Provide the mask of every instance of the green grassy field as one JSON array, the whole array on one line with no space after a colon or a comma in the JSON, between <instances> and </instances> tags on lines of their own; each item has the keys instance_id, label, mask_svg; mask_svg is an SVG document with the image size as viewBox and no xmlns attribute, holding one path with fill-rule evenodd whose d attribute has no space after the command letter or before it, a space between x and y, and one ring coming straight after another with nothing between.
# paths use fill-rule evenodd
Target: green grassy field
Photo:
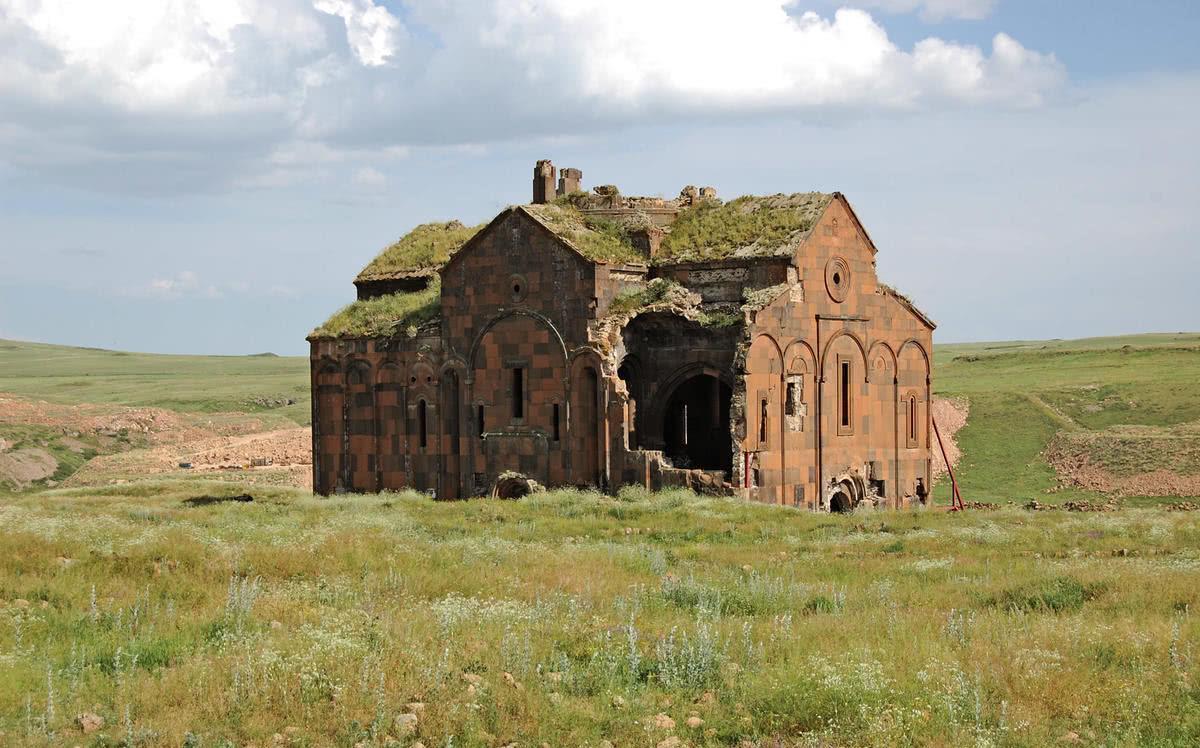
<instances>
[{"instance_id":1,"label":"green grassy field","mask_svg":"<svg viewBox=\"0 0 1200 748\"><path fill-rule=\"evenodd\" d=\"M308 362L305 357L255 356L190 356L134 353L0 340L0 392L61 403L97 403L168 408L186 413L261 412L268 410L303 425L310 423ZM255 398L296 400L293 405L271 408L255 403Z\"/></svg>"},{"instance_id":2,"label":"green grassy field","mask_svg":"<svg viewBox=\"0 0 1200 748\"><path fill-rule=\"evenodd\" d=\"M1158 434L1173 426L1200 421L1200 334L1181 333L1128 336L1070 341L1017 342L935 346L934 391L943 396L965 396L971 404L968 422L957 439L964 456L957 473L967 499L986 501L1060 501L1070 498L1098 498L1096 493L1072 488L1047 497L1044 492L1056 486L1055 473L1042 454L1058 432L1092 432L1106 436L1104 430L1127 425L1144 426ZM1106 466L1117 470L1137 457L1137 443L1097 455ZM944 500L947 488L944 484L936 494ZM1113 440L1101 441L1111 447Z\"/></svg>"},{"instance_id":3,"label":"green grassy field","mask_svg":"<svg viewBox=\"0 0 1200 748\"><path fill-rule=\"evenodd\" d=\"M412 494L322 499L261 487L254 502L190 506L186 500L220 491L211 484L172 482L43 492L0 505L3 617L0 633L0 745L352 745L501 746L658 746L1043 745L1192 746L1200 739L1200 623L1193 614L1200 599L1200 528L1194 514L1150 508L1107 513L1030 512L1016 508L962 513L922 512L826 516L679 493L549 493L514 502L436 503ZM83 737L72 721L86 711L104 719L102 731Z\"/></svg>"},{"instance_id":4,"label":"green grassy field","mask_svg":"<svg viewBox=\"0 0 1200 748\"><path fill-rule=\"evenodd\" d=\"M881 512L835 517L684 494L546 492L522 500L437 503L411 493L317 499L301 490L238 481L128 475L121 483L3 494L0 511L0 745L177 746L656 746L1191 746L1200 744L1200 622L1200 522L1195 511L1168 511L1161 497L1129 497L1120 511L1090 513L1023 510L1028 499L1104 498L1094 491L1060 489L1044 453L1051 444L1086 442L1108 470L1193 469L1200 412L1200 335L940 346L936 351L935 390L971 401L959 472L967 499L1002 504L998 510ZM306 363L302 358L154 356L0 342L0 391L55 402L165 407L218 420L234 410L307 422ZM254 398L298 397L295 406L259 409ZM84 712L104 720L101 729L85 735L75 721ZM251 503L220 500L248 491ZM33 425L25 441L45 438Z\"/></svg>"}]
</instances>

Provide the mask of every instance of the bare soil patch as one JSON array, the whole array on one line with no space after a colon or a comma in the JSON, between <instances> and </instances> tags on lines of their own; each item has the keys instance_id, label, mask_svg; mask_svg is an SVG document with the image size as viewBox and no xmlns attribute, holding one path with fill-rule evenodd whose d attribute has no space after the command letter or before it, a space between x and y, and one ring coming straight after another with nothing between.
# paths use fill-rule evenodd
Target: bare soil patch
<instances>
[{"instance_id":1,"label":"bare soil patch","mask_svg":"<svg viewBox=\"0 0 1200 748\"><path fill-rule=\"evenodd\" d=\"M94 458L66 483L73 486L112 482L133 476L175 474L183 472L211 477L215 474L228 473L241 479L262 478L265 482L311 488L311 430L306 426L242 435L209 435L127 452ZM181 463L189 463L191 468L181 468Z\"/></svg>"},{"instance_id":2,"label":"bare soil patch","mask_svg":"<svg viewBox=\"0 0 1200 748\"><path fill-rule=\"evenodd\" d=\"M113 436L124 433L144 435L152 441L180 440L189 438L201 430L193 426L188 416L161 408L108 406L96 404L67 405L35 400L29 400L6 394L0 394L0 422L21 425L36 425L60 429L69 436L85 433L103 436Z\"/></svg>"},{"instance_id":3,"label":"bare soil patch","mask_svg":"<svg viewBox=\"0 0 1200 748\"><path fill-rule=\"evenodd\" d=\"M54 475L59 465L54 456L44 449L36 448L27 448L0 452L0 484L7 484L19 490L24 488L37 481L47 479Z\"/></svg>"},{"instance_id":4,"label":"bare soil patch","mask_svg":"<svg viewBox=\"0 0 1200 748\"><path fill-rule=\"evenodd\" d=\"M68 486L110 484L145 476L171 473L206 474L226 473L274 484L311 487L311 431L307 426L265 430L262 419L243 413L185 414L161 408L114 406L95 404L64 405L0 394L0 423L47 428L59 433L56 443L79 454L94 443L101 454L91 459L63 483ZM58 466L52 454L41 449L36 459L23 449L0 452L0 481L8 480L20 489L53 475ZM180 468L180 463L190 463L191 469Z\"/></svg>"},{"instance_id":5,"label":"bare soil patch","mask_svg":"<svg viewBox=\"0 0 1200 748\"><path fill-rule=\"evenodd\" d=\"M1051 441L1044 455L1057 472L1060 483L1118 496L1200 496L1200 427L1196 424L1185 424L1177 427L1119 426L1099 431L1061 432Z\"/></svg>"},{"instance_id":6,"label":"bare soil patch","mask_svg":"<svg viewBox=\"0 0 1200 748\"><path fill-rule=\"evenodd\" d=\"M932 402L932 414L940 433L951 468L956 466L961 457L961 451L956 441L956 435L961 428L966 425L969 411L969 402L964 398L947 398L935 396ZM932 466L933 484L939 483L948 473L946 462L936 442L935 436L931 440L933 462Z\"/></svg>"}]
</instances>

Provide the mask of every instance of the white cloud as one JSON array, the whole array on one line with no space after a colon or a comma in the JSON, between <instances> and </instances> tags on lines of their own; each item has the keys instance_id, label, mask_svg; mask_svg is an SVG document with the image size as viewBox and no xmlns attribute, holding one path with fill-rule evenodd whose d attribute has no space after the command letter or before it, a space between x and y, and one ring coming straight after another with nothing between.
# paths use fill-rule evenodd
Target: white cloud
<instances>
[{"instance_id":1,"label":"white cloud","mask_svg":"<svg viewBox=\"0 0 1200 748\"><path fill-rule=\"evenodd\" d=\"M354 183L362 187L373 189L379 189L386 185L387 179L385 175L372 167L364 166L357 170L354 175Z\"/></svg>"},{"instance_id":2,"label":"white cloud","mask_svg":"<svg viewBox=\"0 0 1200 748\"><path fill-rule=\"evenodd\" d=\"M1062 83L1065 71L1053 56L1028 50L1010 37L998 33L990 51L931 37L906 50L896 47L883 27L865 11L841 9L828 18L809 11L795 17L784 0L657 0L468 0L414 5L404 22L374 0L131 0L119 4L40 0L0 0L0 162L52 180L150 192L221 189L230 184L283 185L339 158L325 153L487 143L514 138L558 136L632 124L799 113L821 118L963 106L1036 106ZM971 14L983 0L912 0L922 13Z\"/></svg>"},{"instance_id":3,"label":"white cloud","mask_svg":"<svg viewBox=\"0 0 1200 748\"><path fill-rule=\"evenodd\" d=\"M214 298L221 295L216 286L202 284L198 275L194 271L186 270L169 277L152 279L146 287L138 290L132 295L145 295L162 299L175 299L183 297L203 297Z\"/></svg>"},{"instance_id":4,"label":"white cloud","mask_svg":"<svg viewBox=\"0 0 1200 748\"><path fill-rule=\"evenodd\" d=\"M373 0L314 0L313 6L322 12L341 17L345 23L348 41L358 60L364 65L378 66L383 64L397 52L400 23L383 7L374 5Z\"/></svg>"},{"instance_id":5,"label":"white cloud","mask_svg":"<svg viewBox=\"0 0 1200 748\"><path fill-rule=\"evenodd\" d=\"M889 13L918 13L922 20L933 23L949 19L980 20L989 17L997 4L997 0L856 0L855 5L866 8L876 8Z\"/></svg>"}]
</instances>

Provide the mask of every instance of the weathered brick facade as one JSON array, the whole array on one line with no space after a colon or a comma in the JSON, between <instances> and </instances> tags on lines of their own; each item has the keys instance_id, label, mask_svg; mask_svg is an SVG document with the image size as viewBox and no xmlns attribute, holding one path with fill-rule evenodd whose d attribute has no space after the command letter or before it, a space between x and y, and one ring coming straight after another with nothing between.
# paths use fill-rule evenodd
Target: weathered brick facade
<instances>
[{"instance_id":1,"label":"weathered brick facade","mask_svg":"<svg viewBox=\"0 0 1200 748\"><path fill-rule=\"evenodd\" d=\"M677 201L619 197L614 188L597 188L597 195L579 196L579 170L564 170L558 205L570 198L589 227L572 233L537 208L553 201L554 165L540 161L534 172L535 205L509 207L441 263L436 316L416 326L367 334L312 335L314 485L318 493L413 488L444 498L521 493L530 479L544 485L688 487L775 503L839 512L866 502L900 508L923 494L930 481L930 385L933 324L908 301L878 282L874 246L845 198L837 193L804 198L810 216L769 251L708 252L702 236L688 254L670 246L673 221L713 199L711 188L687 188ZM434 273L406 270L359 283L359 298L418 290ZM586 241L612 229L611 220L622 221L628 246L640 254L613 260L588 251ZM785 195L761 203L785 211Z\"/></svg>"}]
</instances>

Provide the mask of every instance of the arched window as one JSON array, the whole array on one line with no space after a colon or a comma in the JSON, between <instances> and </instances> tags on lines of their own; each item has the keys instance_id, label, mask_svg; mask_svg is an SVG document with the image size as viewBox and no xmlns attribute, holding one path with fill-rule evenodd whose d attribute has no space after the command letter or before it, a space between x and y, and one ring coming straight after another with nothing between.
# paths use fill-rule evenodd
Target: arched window
<instances>
[{"instance_id":1,"label":"arched window","mask_svg":"<svg viewBox=\"0 0 1200 748\"><path fill-rule=\"evenodd\" d=\"M423 399L418 402L417 411L419 446L424 450L427 446L428 437L427 422L427 402Z\"/></svg>"},{"instance_id":2,"label":"arched window","mask_svg":"<svg viewBox=\"0 0 1200 748\"><path fill-rule=\"evenodd\" d=\"M521 366L512 368L511 392L512 416L514 420L524 419L524 370Z\"/></svg>"},{"instance_id":3,"label":"arched window","mask_svg":"<svg viewBox=\"0 0 1200 748\"><path fill-rule=\"evenodd\" d=\"M851 361L846 357L838 356L838 365L837 398L838 402L837 431L838 435L848 435L854 433L853 381Z\"/></svg>"},{"instance_id":4,"label":"arched window","mask_svg":"<svg viewBox=\"0 0 1200 748\"><path fill-rule=\"evenodd\" d=\"M906 439L908 448L916 448L919 444L918 436L919 434L917 400L915 394L910 394L906 402L907 420L907 430Z\"/></svg>"}]
</instances>

